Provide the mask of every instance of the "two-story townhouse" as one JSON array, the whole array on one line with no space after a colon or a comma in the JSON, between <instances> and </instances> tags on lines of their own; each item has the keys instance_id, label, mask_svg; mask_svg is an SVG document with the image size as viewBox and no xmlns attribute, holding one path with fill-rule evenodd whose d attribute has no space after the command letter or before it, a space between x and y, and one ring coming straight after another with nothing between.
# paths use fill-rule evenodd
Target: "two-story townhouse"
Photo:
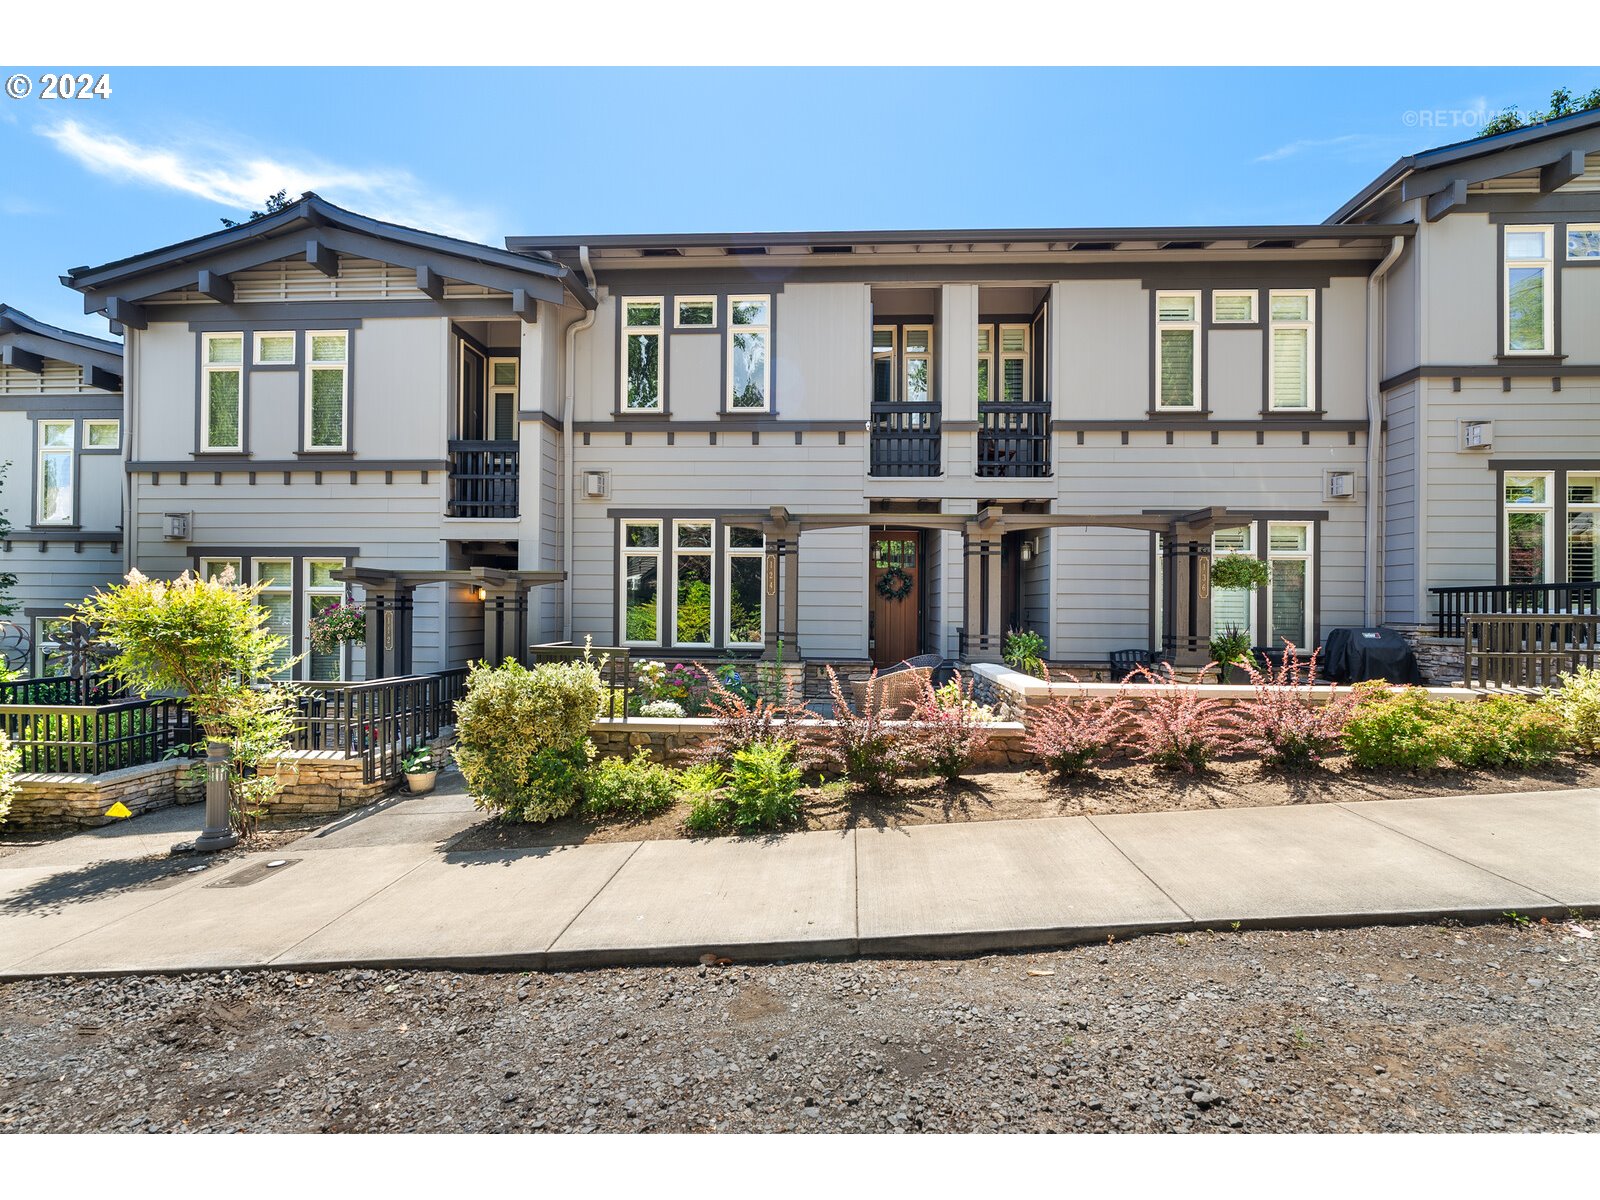
<instances>
[{"instance_id":1,"label":"two-story townhouse","mask_svg":"<svg viewBox=\"0 0 1600 1200\"><path fill-rule=\"evenodd\" d=\"M0 507L10 528L0 543L0 571L16 576L17 585L10 599L15 609L0 632L0 665L44 676L63 669L55 650L67 606L122 574L123 520L123 348L120 343L54 327L0 303L0 468Z\"/></svg>"},{"instance_id":2,"label":"two-story townhouse","mask_svg":"<svg viewBox=\"0 0 1600 1200\"><path fill-rule=\"evenodd\" d=\"M1446 146L1401 159L1329 217L1352 228L1406 221L1417 231L1383 281L1380 386L1387 425L1381 462L1382 552L1374 562L1380 619L1418 632L1460 633L1460 612L1549 607L1594 611L1596 522L1600 520L1600 110L1513 132Z\"/></svg>"}]
</instances>

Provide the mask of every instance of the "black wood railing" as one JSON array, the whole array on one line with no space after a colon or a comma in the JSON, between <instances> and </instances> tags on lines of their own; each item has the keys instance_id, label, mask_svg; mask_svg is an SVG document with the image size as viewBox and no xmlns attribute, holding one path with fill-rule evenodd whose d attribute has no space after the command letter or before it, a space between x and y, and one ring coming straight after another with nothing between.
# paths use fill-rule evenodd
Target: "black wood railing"
<instances>
[{"instance_id":1,"label":"black wood railing","mask_svg":"<svg viewBox=\"0 0 1600 1200\"><path fill-rule=\"evenodd\" d=\"M451 517L486 518L515 517L519 515L519 447L515 441L451 441L448 445L449 473L449 493L447 515Z\"/></svg>"},{"instance_id":2,"label":"black wood railing","mask_svg":"<svg viewBox=\"0 0 1600 1200\"><path fill-rule=\"evenodd\" d=\"M363 759L363 781L370 783L399 777L406 753L435 739L445 726L454 724L454 703L465 694L466 667L430 674L387 678L358 683L311 683L297 685L301 708L295 745L297 750L330 752Z\"/></svg>"},{"instance_id":3,"label":"black wood railing","mask_svg":"<svg viewBox=\"0 0 1600 1200\"><path fill-rule=\"evenodd\" d=\"M1050 474L1049 404L980 404L979 411L978 459L975 472L979 477L1042 478Z\"/></svg>"},{"instance_id":4,"label":"black wood railing","mask_svg":"<svg viewBox=\"0 0 1600 1200\"><path fill-rule=\"evenodd\" d=\"M1465 635L1464 618L1476 615L1530 615L1551 614L1569 616L1593 615L1600 611L1600 583L1564 583L1435 587L1428 589L1436 599L1436 637L1457 638Z\"/></svg>"},{"instance_id":5,"label":"black wood railing","mask_svg":"<svg viewBox=\"0 0 1600 1200\"><path fill-rule=\"evenodd\" d=\"M926 403L915 404L874 404L871 409L870 474L879 477L930 477L941 473L940 411Z\"/></svg>"},{"instance_id":6,"label":"black wood railing","mask_svg":"<svg viewBox=\"0 0 1600 1200\"><path fill-rule=\"evenodd\" d=\"M0 704L0 724L10 744L21 753L21 772L96 775L125 768L160 762L169 757L186 754L197 738L187 709L181 700L166 698L133 699L93 705L51 704Z\"/></svg>"},{"instance_id":7,"label":"black wood railing","mask_svg":"<svg viewBox=\"0 0 1600 1200\"><path fill-rule=\"evenodd\" d=\"M1558 684L1560 675L1574 672L1580 665L1594 671L1600 664L1600 616L1592 614L1579 616L1508 614L1464 616L1464 679L1469 688L1549 688Z\"/></svg>"}]
</instances>

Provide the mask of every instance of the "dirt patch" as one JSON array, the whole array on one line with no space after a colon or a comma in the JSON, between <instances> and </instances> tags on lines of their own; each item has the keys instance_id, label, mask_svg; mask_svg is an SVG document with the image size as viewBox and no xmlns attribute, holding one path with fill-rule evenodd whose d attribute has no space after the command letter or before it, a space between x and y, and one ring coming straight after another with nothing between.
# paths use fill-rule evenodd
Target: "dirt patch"
<instances>
[{"instance_id":1,"label":"dirt patch","mask_svg":"<svg viewBox=\"0 0 1600 1200\"><path fill-rule=\"evenodd\" d=\"M803 789L802 816L795 828L802 831L905 827L941 823L1348 802L1464 794L1485 794L1600 787L1600 762L1568 759L1538 771L1443 771L1425 776L1357 771L1343 757L1334 757L1317 770L1300 774L1271 773L1254 761L1224 761L1191 776L1139 764L1114 764L1072 782L1062 782L1034 769L979 772L952 788L935 779L910 780L899 794L888 797L864 794L836 783ZM689 806L681 804L649 820L600 819L580 813L542 825L501 824L492 820L471 828L451 844L451 850L464 852L623 841L669 840L691 836L683 825Z\"/></svg>"}]
</instances>

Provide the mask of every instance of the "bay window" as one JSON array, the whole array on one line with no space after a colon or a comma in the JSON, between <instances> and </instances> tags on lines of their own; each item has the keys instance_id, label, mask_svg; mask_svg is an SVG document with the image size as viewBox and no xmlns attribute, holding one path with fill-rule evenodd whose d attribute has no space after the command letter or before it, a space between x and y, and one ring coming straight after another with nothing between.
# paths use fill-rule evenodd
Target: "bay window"
<instances>
[{"instance_id":1,"label":"bay window","mask_svg":"<svg viewBox=\"0 0 1600 1200\"><path fill-rule=\"evenodd\" d=\"M1505 354L1553 354L1552 320L1554 307L1550 293L1552 281L1552 246L1554 231L1552 226L1507 226L1504 231L1503 334Z\"/></svg>"},{"instance_id":2,"label":"bay window","mask_svg":"<svg viewBox=\"0 0 1600 1200\"><path fill-rule=\"evenodd\" d=\"M622 383L622 406L625 411L659 411L662 406L662 320L663 302L660 298L624 300L624 358L626 367Z\"/></svg>"},{"instance_id":3,"label":"bay window","mask_svg":"<svg viewBox=\"0 0 1600 1200\"><path fill-rule=\"evenodd\" d=\"M1309 291L1274 291L1270 293L1269 310L1271 361L1268 384L1270 410L1305 410L1315 407L1314 381L1314 339L1315 319L1314 294Z\"/></svg>"},{"instance_id":4,"label":"bay window","mask_svg":"<svg viewBox=\"0 0 1600 1200\"><path fill-rule=\"evenodd\" d=\"M71 420L58 421L44 420L38 423L37 486L37 523L43 525L72 525L75 519L75 479L76 451L75 422Z\"/></svg>"},{"instance_id":5,"label":"bay window","mask_svg":"<svg viewBox=\"0 0 1600 1200\"><path fill-rule=\"evenodd\" d=\"M767 411L770 406L770 369L769 346L771 327L771 298L767 296L729 297L730 323L728 381L729 391L728 408L737 411Z\"/></svg>"},{"instance_id":6,"label":"bay window","mask_svg":"<svg viewBox=\"0 0 1600 1200\"><path fill-rule=\"evenodd\" d=\"M660 623L660 594L662 522L658 520L622 522L621 582L623 620L622 639L624 645L659 646L662 642Z\"/></svg>"},{"instance_id":7,"label":"bay window","mask_svg":"<svg viewBox=\"0 0 1600 1200\"><path fill-rule=\"evenodd\" d=\"M309 354L306 402L307 448L313 450L342 450L347 448L346 438L348 387L348 333L342 331L308 332Z\"/></svg>"},{"instance_id":8,"label":"bay window","mask_svg":"<svg viewBox=\"0 0 1600 1200\"><path fill-rule=\"evenodd\" d=\"M243 335L238 333L203 333L202 449L206 451L242 451L242 411Z\"/></svg>"},{"instance_id":9,"label":"bay window","mask_svg":"<svg viewBox=\"0 0 1600 1200\"><path fill-rule=\"evenodd\" d=\"M1157 407L1164 409L1198 409L1200 405L1200 292L1156 292L1157 380Z\"/></svg>"}]
</instances>

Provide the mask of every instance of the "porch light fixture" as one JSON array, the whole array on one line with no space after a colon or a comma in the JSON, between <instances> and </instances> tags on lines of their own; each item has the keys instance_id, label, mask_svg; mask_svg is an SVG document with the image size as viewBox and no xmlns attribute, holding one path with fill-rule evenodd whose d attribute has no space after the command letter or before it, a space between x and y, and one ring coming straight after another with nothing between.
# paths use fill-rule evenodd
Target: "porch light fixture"
<instances>
[{"instance_id":1,"label":"porch light fixture","mask_svg":"<svg viewBox=\"0 0 1600 1200\"><path fill-rule=\"evenodd\" d=\"M476 598L480 601L486 601L487 597L487 588L481 585L475 589Z\"/></svg>"}]
</instances>

